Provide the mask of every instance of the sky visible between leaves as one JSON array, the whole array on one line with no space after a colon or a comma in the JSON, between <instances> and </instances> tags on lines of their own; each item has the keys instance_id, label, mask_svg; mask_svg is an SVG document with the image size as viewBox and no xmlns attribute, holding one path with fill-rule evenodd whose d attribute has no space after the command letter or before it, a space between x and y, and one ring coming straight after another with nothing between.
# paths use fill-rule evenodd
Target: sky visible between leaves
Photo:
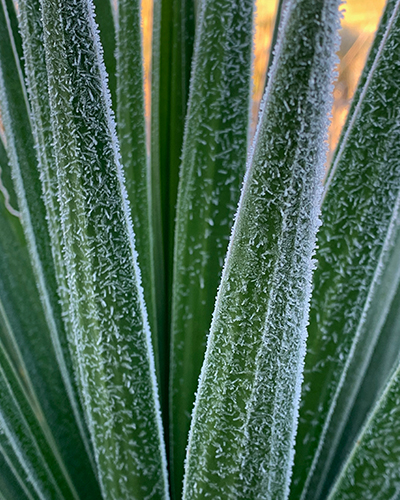
<instances>
[{"instance_id":1,"label":"sky visible between leaves","mask_svg":"<svg viewBox=\"0 0 400 500\"><path fill-rule=\"evenodd\" d=\"M341 40L341 45L339 53L340 63L338 69L339 76L335 85L334 100L329 140L331 153L333 151L347 115L349 104L356 87L385 4L385 0L348 0L342 7L344 17L342 21ZM253 128L254 130L257 118L259 103L263 93L267 65L278 0L256 0L257 10L255 41L253 112ZM151 55L152 5L153 0L142 0L143 29L146 84L146 112L148 117L150 111L149 82Z\"/></svg>"}]
</instances>

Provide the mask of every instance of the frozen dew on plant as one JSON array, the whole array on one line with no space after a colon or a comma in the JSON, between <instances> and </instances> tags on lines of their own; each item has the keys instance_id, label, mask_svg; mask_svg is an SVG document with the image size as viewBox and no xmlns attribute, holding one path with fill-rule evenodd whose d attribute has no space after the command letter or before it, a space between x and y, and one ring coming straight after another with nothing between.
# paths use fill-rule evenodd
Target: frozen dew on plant
<instances>
[{"instance_id":1,"label":"frozen dew on plant","mask_svg":"<svg viewBox=\"0 0 400 500\"><path fill-rule=\"evenodd\" d=\"M338 2L295 2L288 7L282 22L282 37L278 43L245 179L218 294L190 430L183 498L284 498L288 492L300 387L300 376L304 354L314 241L317 228L324 162L326 151L325 145L334 59L333 50L337 42Z\"/></svg>"},{"instance_id":2,"label":"frozen dew on plant","mask_svg":"<svg viewBox=\"0 0 400 500\"><path fill-rule=\"evenodd\" d=\"M280 0L272 59L255 139L249 148L254 0L154 1L150 124L146 128L140 5L139 0L22 0L0 0L0 109L1 115L0 156L0 500L100 499L181 499L209 499L366 498L393 499L400 492L398 426L400 293L398 103L399 40L398 19L400 0L389 0L333 161L320 209L339 20L339 0ZM309 339L302 387L307 332Z\"/></svg>"}]
</instances>

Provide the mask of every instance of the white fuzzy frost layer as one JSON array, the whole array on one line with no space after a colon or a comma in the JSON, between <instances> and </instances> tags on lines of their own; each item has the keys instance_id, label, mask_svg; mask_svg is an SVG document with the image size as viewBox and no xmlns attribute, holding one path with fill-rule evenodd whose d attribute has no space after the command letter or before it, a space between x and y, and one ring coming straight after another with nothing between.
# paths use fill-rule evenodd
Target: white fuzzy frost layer
<instances>
[{"instance_id":1,"label":"white fuzzy frost layer","mask_svg":"<svg viewBox=\"0 0 400 500\"><path fill-rule=\"evenodd\" d=\"M120 499L140 495L148 499L157 492L160 498L167 498L166 465L150 335L134 244L134 238L119 155L104 66L91 1L82 0L58 2L42 0L46 55L49 77L49 89L58 178L58 186L63 232L63 246L70 296L71 326L75 337L84 402L103 491L107 498Z\"/></svg>"},{"instance_id":2,"label":"white fuzzy frost layer","mask_svg":"<svg viewBox=\"0 0 400 500\"><path fill-rule=\"evenodd\" d=\"M340 441L349 414L372 353L376 332L370 331L374 322L368 321L372 306L376 306L382 274L387 264L389 251L395 234L400 203L399 136L399 103L398 77L400 1L388 2L386 14L387 18L378 32L378 43L372 53L373 58L367 63L367 71L362 77L364 85L358 93L335 159L330 177L327 183L323 208L323 226L318 236L318 268L314 277L314 290L311 304L308 348L304 376L300 423L296 449L299 458L296 462L292 494L293 499L319 498L323 489L329 487L324 482L342 451ZM385 313L381 306L379 314Z\"/></svg>"},{"instance_id":3,"label":"white fuzzy frost layer","mask_svg":"<svg viewBox=\"0 0 400 500\"><path fill-rule=\"evenodd\" d=\"M315 237L318 226L322 178L326 153L327 119L330 110L335 47L338 41L337 30L339 23L338 0L304 2L299 0L289 4L271 75L231 239L215 310L194 411L187 456L184 499L205 498L285 498L288 494L305 346Z\"/></svg>"}]
</instances>

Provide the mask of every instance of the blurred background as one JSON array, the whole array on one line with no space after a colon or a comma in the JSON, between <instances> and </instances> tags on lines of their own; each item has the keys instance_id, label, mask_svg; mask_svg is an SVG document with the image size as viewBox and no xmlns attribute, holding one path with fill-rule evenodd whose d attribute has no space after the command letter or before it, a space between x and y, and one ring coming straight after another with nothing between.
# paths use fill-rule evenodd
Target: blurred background
<instances>
[{"instance_id":1,"label":"blurred background","mask_svg":"<svg viewBox=\"0 0 400 500\"><path fill-rule=\"evenodd\" d=\"M349 0L340 7L343 14L339 55L338 78L335 84L331 126L329 136L330 157L335 147L341 130L345 121L351 99L354 93L385 4L385 0ZM259 105L263 93L278 0L257 0L255 35L254 81L253 98L253 128L256 123ZM146 84L146 109L148 117L150 110L149 88L151 61L152 8L153 0L142 0L143 31Z\"/></svg>"},{"instance_id":2,"label":"blurred background","mask_svg":"<svg viewBox=\"0 0 400 500\"><path fill-rule=\"evenodd\" d=\"M329 161L336 145L343 125L345 121L351 100L355 90L378 25L386 0L349 0L341 5L342 17L342 28L340 32L341 41L339 53L338 78L335 83L331 125L329 133ZM256 0L255 42L253 102L252 112L253 120L253 131L256 124L259 106L263 93L276 15L278 0ZM153 0L142 0L142 17L144 52L146 103L146 109L147 119L150 115L150 82L151 60L152 20ZM0 116L0 133L3 132Z\"/></svg>"}]
</instances>

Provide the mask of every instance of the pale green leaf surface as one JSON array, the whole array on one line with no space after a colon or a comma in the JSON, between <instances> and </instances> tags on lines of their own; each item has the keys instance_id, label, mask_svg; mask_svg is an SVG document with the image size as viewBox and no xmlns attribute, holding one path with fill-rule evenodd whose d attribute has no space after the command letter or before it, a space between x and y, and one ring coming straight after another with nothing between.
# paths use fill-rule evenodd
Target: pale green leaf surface
<instances>
[{"instance_id":1,"label":"pale green leaf surface","mask_svg":"<svg viewBox=\"0 0 400 500\"><path fill-rule=\"evenodd\" d=\"M152 198L151 174L149 160L146 148L146 133L141 25L140 14L140 2L136 0L120 0L118 6L118 22L117 81L118 85L117 126L122 164L124 168L128 198L130 203L132 219L136 240L136 246L144 291L144 296L147 308L155 355L156 364L160 376L159 367L160 360L159 351L159 343L163 344L163 339L158 337L158 331L156 293L157 283L155 273L153 230L151 210ZM162 330L161 335L166 334Z\"/></svg>"},{"instance_id":2,"label":"pale green leaf surface","mask_svg":"<svg viewBox=\"0 0 400 500\"><path fill-rule=\"evenodd\" d=\"M58 450L56 454L66 475L70 470L80 484L77 488L85 495L89 491L98 491L96 480L89 462L85 458L86 454L75 419L77 413L74 409L75 402L72 395L73 373L64 365L69 354L65 343L63 351L58 334L63 334L63 329L52 265L52 259L48 243L47 226L41 194L34 144L21 71L18 66L19 60L13 48L22 42L15 42L13 36L20 36L9 29L14 11L6 9L6 3L2 2L0 8L0 51L1 109L10 161L12 167L25 235L21 231L19 220L2 205L0 221L1 225L1 297L4 325L8 325L7 342L17 354L11 353L13 361L22 359L25 366L21 374L25 384L40 402L47 423L52 431L45 434ZM9 164L2 164L2 170L6 172ZM12 194L9 205L16 203ZM83 461L78 465L77 456ZM10 185L7 193L13 193ZM32 260L33 268L29 260L29 253ZM25 236L28 242L26 247Z\"/></svg>"},{"instance_id":3,"label":"pale green leaf surface","mask_svg":"<svg viewBox=\"0 0 400 500\"><path fill-rule=\"evenodd\" d=\"M399 138L400 89L398 85L400 74L400 31L399 2L392 2L387 6L391 15L379 39L379 45L372 50L373 61L367 64L367 75L362 78L364 85L357 95L344 136L340 143L327 183L322 209L322 227L318 236L317 268L314 274L314 286L311 304L309 331L299 426L296 444L296 455L291 498L296 499L318 496L325 474L324 467L337 444L335 440L340 437L343 420L348 414L371 355L371 350L368 344L373 334L365 322L393 239L400 199ZM357 344L366 354L354 358ZM345 383L349 366L352 384ZM352 359L358 360L358 365L352 365Z\"/></svg>"},{"instance_id":4,"label":"pale green leaf surface","mask_svg":"<svg viewBox=\"0 0 400 500\"><path fill-rule=\"evenodd\" d=\"M297 0L289 4L272 69L233 231L215 309L195 405L187 453L184 493L184 499L256 499L286 498L289 488L306 333L312 264L326 151L327 117L331 102L334 54L338 38L339 13L337 1Z\"/></svg>"},{"instance_id":5,"label":"pale green leaf surface","mask_svg":"<svg viewBox=\"0 0 400 500\"><path fill-rule=\"evenodd\" d=\"M107 499L148 498L167 498L166 466L151 340L143 297L126 192L106 83L101 49L93 16L93 3L86 0L51 1L42 0L42 13L53 132L63 233L62 242L68 281L71 324L74 332L80 377L87 418L94 447L103 494Z\"/></svg>"},{"instance_id":6,"label":"pale green leaf surface","mask_svg":"<svg viewBox=\"0 0 400 500\"><path fill-rule=\"evenodd\" d=\"M68 297L65 268L61 245L62 233L59 202L56 195L57 191L57 182L50 114L50 108L48 92L47 73L43 43L43 28L41 19L40 0L33 0L29 2L20 0L20 24L24 50L26 72L27 74L26 81L32 112L30 116L33 136L37 153L37 168L40 174L41 190L46 212L51 250L58 288L58 293L61 299L61 311L63 315L64 324L69 323L68 312ZM73 350L74 346L73 339L68 339L69 348ZM76 411L77 422L83 419ZM76 357L72 356L71 365ZM71 386L71 393L75 388ZM75 365L75 374L78 369Z\"/></svg>"},{"instance_id":7,"label":"pale green leaf surface","mask_svg":"<svg viewBox=\"0 0 400 500\"><path fill-rule=\"evenodd\" d=\"M184 143L177 205L171 323L170 406L170 445L174 488L177 493L181 490L185 454L192 410L217 290L245 170L247 154L249 114L250 105L253 9L253 0L238 1L226 0L203 1L198 22Z\"/></svg>"},{"instance_id":8,"label":"pale green leaf surface","mask_svg":"<svg viewBox=\"0 0 400 500\"><path fill-rule=\"evenodd\" d=\"M398 365L378 402L375 406L355 444L330 495L328 500L394 500L400 497L400 365Z\"/></svg>"}]
</instances>

